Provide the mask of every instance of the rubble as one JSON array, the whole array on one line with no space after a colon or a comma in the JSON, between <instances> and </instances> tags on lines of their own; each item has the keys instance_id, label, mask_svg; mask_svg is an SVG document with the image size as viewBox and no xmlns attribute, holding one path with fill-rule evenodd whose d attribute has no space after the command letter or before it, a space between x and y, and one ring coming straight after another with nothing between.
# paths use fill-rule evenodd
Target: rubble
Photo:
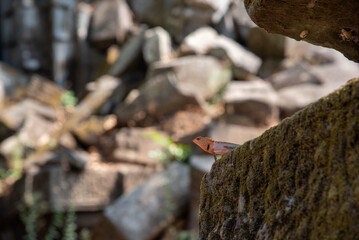
<instances>
[{"instance_id":1,"label":"rubble","mask_svg":"<svg viewBox=\"0 0 359 240\"><path fill-rule=\"evenodd\" d=\"M22 196L40 192L50 207L47 217L56 216L56 207L68 210L73 200L74 213L78 219L75 224L79 233L85 228L97 239L111 239L115 236L124 239L151 239L198 238L198 207L200 184L203 175L209 172L214 160L191 142L196 136L206 136L218 141L231 142L246 146L247 142L263 134L266 130L342 85L349 79L359 75L359 65L347 59L335 50L314 46L263 30L250 19L242 0L215 1L211 0L123 0L62 2L24 1L16 5L10 0L1 0L0 6L0 115L0 219L0 238L12 240L23 238L23 231L16 231L21 226L17 205L24 201ZM343 37L343 43L351 44L355 39L355 32L346 30L347 26L336 35ZM168 197L174 200L167 211L163 211L163 201ZM311 39L312 32L302 31L297 35ZM251 17L260 15L257 5L250 12ZM156 182L165 175L169 177L170 183ZM183 161L191 167L191 180L188 167L175 162ZM219 229L222 239L227 238L223 229ZM267 229L263 224L258 236ZM271 0L257 4L274 4ZM20 29L21 34L16 34L15 29ZM224 158L234 156L232 152Z\"/></svg>"},{"instance_id":2,"label":"rubble","mask_svg":"<svg viewBox=\"0 0 359 240\"><path fill-rule=\"evenodd\" d=\"M95 231L93 239L110 239L114 237L130 240L154 239L157 236L177 217L183 214L185 206L188 202L189 188L189 171L188 167L179 163L175 163L166 170L157 174L152 177L145 183L137 188L131 193L120 197L112 204L107 207L104 212L104 219Z\"/></svg>"}]
</instances>

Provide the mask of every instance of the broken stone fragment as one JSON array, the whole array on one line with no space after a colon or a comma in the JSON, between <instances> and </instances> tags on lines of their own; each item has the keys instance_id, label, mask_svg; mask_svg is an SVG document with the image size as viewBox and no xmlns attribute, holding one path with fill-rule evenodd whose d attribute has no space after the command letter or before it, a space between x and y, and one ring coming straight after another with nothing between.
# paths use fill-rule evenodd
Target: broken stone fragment
<instances>
[{"instance_id":1,"label":"broken stone fragment","mask_svg":"<svg viewBox=\"0 0 359 240\"><path fill-rule=\"evenodd\" d=\"M148 73L146 82L139 90L139 94L129 101L126 101L117 107L116 112L120 124L126 124L130 121L137 122L143 121L145 118L152 117L157 119L184 108L188 104L198 104L198 101L203 101L212 97L230 80L230 70L219 61L213 57L207 56L200 56L183 57L172 61L168 63L154 63Z\"/></svg>"},{"instance_id":2,"label":"broken stone fragment","mask_svg":"<svg viewBox=\"0 0 359 240\"><path fill-rule=\"evenodd\" d=\"M33 75L31 78L26 90L26 95L31 98L50 106L55 107L60 107L61 105L61 101L65 90L61 88L52 82L38 75Z\"/></svg>"},{"instance_id":3,"label":"broken stone fragment","mask_svg":"<svg viewBox=\"0 0 359 240\"><path fill-rule=\"evenodd\" d=\"M104 215L104 219L96 228L93 238L95 240L100 239L104 240L116 238L130 240L140 240L153 239L159 235L164 229L185 211L189 196L189 168L185 165L178 163L174 163L167 169L153 176L145 183L137 188L132 192L119 198L113 203L105 209Z\"/></svg>"},{"instance_id":4,"label":"broken stone fragment","mask_svg":"<svg viewBox=\"0 0 359 240\"><path fill-rule=\"evenodd\" d=\"M239 44L233 40L224 36L219 36L214 43L210 48L209 55L213 55L221 59L227 59L232 63L233 74L236 79L246 79L248 75L252 74L256 75L261 65L262 61L258 56L247 50Z\"/></svg>"},{"instance_id":5,"label":"broken stone fragment","mask_svg":"<svg viewBox=\"0 0 359 240\"><path fill-rule=\"evenodd\" d=\"M98 47L103 49L108 47L115 42L122 43L128 35L128 33L132 31L134 27L132 12L124 0L111 0L107 1L95 1L93 15L90 27L90 31L89 40L93 43Z\"/></svg>"},{"instance_id":6,"label":"broken stone fragment","mask_svg":"<svg viewBox=\"0 0 359 240\"><path fill-rule=\"evenodd\" d=\"M0 116L1 121L9 127L15 130L19 129L24 122L28 116L33 114L41 116L54 121L57 117L56 110L48 105L45 105L35 100L29 99L27 98L20 102L1 111Z\"/></svg>"},{"instance_id":7,"label":"broken stone fragment","mask_svg":"<svg viewBox=\"0 0 359 240\"><path fill-rule=\"evenodd\" d=\"M321 80L312 73L309 65L303 62L298 62L293 66L289 68L274 74L270 76L267 80L271 83L273 87L277 90L287 87L303 84L311 84L318 85L322 84Z\"/></svg>"},{"instance_id":8,"label":"broken stone fragment","mask_svg":"<svg viewBox=\"0 0 359 240\"><path fill-rule=\"evenodd\" d=\"M250 74L257 74L258 70L261 66L262 60L254 54L250 52L233 40L222 35L218 35L216 31L209 27L202 27L187 36L184 40L180 47L180 53L183 55L194 54L208 54L214 56L218 58L227 60L231 63L232 67L233 74L236 79L244 79Z\"/></svg>"},{"instance_id":9,"label":"broken stone fragment","mask_svg":"<svg viewBox=\"0 0 359 240\"><path fill-rule=\"evenodd\" d=\"M144 44L142 49L143 53L143 56L146 63L149 64L159 61L164 62L168 61L171 57L171 52L172 50L171 45L171 41L169 33L161 27L157 27L152 29L146 30Z\"/></svg>"},{"instance_id":10,"label":"broken stone fragment","mask_svg":"<svg viewBox=\"0 0 359 240\"><path fill-rule=\"evenodd\" d=\"M214 159L212 155L193 155L190 159L190 164L191 168L190 173L190 196L189 213L189 217L187 225L189 229L194 231L197 237L199 232L198 226L199 228L199 213L200 191L200 187L202 179L205 174L209 173L213 163L214 163Z\"/></svg>"},{"instance_id":11,"label":"broken stone fragment","mask_svg":"<svg viewBox=\"0 0 359 240\"><path fill-rule=\"evenodd\" d=\"M109 72L110 75L118 77L121 76L129 69L140 62L141 62L142 52L142 47L144 43L144 35L145 31L142 29L136 34L127 41L122 47L119 55L117 59L113 64L110 69Z\"/></svg>"},{"instance_id":12,"label":"broken stone fragment","mask_svg":"<svg viewBox=\"0 0 359 240\"><path fill-rule=\"evenodd\" d=\"M278 102L278 96L277 94L269 83L262 81L251 81L249 82L233 81L228 84L227 89L224 95L225 108L227 118L244 117L250 120L252 126L268 126L277 123L279 120L279 110L277 106ZM234 123L234 120L228 122ZM239 123L242 121L238 121Z\"/></svg>"},{"instance_id":13,"label":"broken stone fragment","mask_svg":"<svg viewBox=\"0 0 359 240\"><path fill-rule=\"evenodd\" d=\"M171 159L163 159L160 157L165 155L166 146L160 142L165 142L168 136L164 133L155 131L153 129L141 128L122 128L118 131L114 131L102 137L98 144L100 150L106 157L106 159L111 161L157 166L162 165L166 161Z\"/></svg>"},{"instance_id":14,"label":"broken stone fragment","mask_svg":"<svg viewBox=\"0 0 359 240\"><path fill-rule=\"evenodd\" d=\"M73 131L76 137L83 143L87 145L92 145L98 142L101 135L115 127L117 123L116 117L113 115L103 116L105 117L97 116L91 116L88 118L80 122L77 127L73 129Z\"/></svg>"}]
</instances>

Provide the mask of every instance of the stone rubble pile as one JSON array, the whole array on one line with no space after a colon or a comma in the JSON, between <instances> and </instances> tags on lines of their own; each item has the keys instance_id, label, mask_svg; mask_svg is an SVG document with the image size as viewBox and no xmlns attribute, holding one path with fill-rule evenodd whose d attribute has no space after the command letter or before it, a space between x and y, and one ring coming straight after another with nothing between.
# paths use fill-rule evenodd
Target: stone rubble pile
<instances>
[{"instance_id":1,"label":"stone rubble pile","mask_svg":"<svg viewBox=\"0 0 359 240\"><path fill-rule=\"evenodd\" d=\"M0 109L0 168L11 169L14 153L19 151L24 169L23 178L4 181L5 190L0 195L0 238L17 239L19 232L12 231L11 224L19 214L17 207L26 193L40 192L44 200L49 202L49 214L59 209L73 208L78 216L78 228L93 229L94 239L113 239L114 235L121 239L173 239L175 234L169 226L176 226L175 233L184 230L198 231L198 213L199 187L202 175L209 170L213 160L200 156L202 152L192 144L191 140L198 135L207 136L216 140L243 143L262 134L265 130L345 83L344 81L359 75L359 65L349 61L338 52L296 41L280 35L270 34L253 23L245 10L242 0L213 1L189 0L185 1L155 0L60 1L20 1L2 0L1 4ZM176 143L191 145L193 153L189 165L173 163L165 167L174 158L163 154L170 147L162 142L170 137ZM80 102L75 106L65 106L67 85L71 85Z\"/></svg>"}]
</instances>

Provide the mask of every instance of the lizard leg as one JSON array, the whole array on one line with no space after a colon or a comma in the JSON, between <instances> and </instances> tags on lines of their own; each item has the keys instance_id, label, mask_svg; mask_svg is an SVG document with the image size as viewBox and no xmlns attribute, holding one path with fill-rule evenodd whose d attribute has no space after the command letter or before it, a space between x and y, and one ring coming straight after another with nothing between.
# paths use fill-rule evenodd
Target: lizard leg
<instances>
[{"instance_id":1,"label":"lizard leg","mask_svg":"<svg viewBox=\"0 0 359 240\"><path fill-rule=\"evenodd\" d=\"M213 153L213 155L216 162L217 160L217 158L215 153Z\"/></svg>"}]
</instances>

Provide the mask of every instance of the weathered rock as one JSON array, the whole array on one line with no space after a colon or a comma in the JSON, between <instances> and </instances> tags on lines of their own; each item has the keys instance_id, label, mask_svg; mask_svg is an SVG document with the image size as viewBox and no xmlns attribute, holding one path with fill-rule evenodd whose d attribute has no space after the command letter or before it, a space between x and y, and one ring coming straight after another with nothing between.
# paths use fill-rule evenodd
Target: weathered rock
<instances>
[{"instance_id":1,"label":"weathered rock","mask_svg":"<svg viewBox=\"0 0 359 240\"><path fill-rule=\"evenodd\" d=\"M128 70L132 67L140 62L142 50L142 46L144 42L144 30L140 30L140 31L126 42L121 49L121 53L109 71L109 74L118 77L122 75Z\"/></svg>"},{"instance_id":2,"label":"weathered rock","mask_svg":"<svg viewBox=\"0 0 359 240\"><path fill-rule=\"evenodd\" d=\"M94 10L90 28L90 33L89 38L91 42L95 43L98 47L102 48L106 48L117 41L122 44L128 34L132 30L133 26L132 13L125 0L109 0L107 1L96 1L94 5Z\"/></svg>"},{"instance_id":3,"label":"weathered rock","mask_svg":"<svg viewBox=\"0 0 359 240\"><path fill-rule=\"evenodd\" d=\"M66 171L59 164L43 168L36 172L28 171L26 175L17 181L11 194L4 198L0 216L1 219L9 217L18 210L18 205L23 199L24 194L30 194L32 191L41 194L43 200L48 202L49 212L54 212L58 210L66 210L71 207L76 211L99 211L109 204L122 193L121 176L116 169L95 169L87 168L83 171ZM45 159L47 162L49 159Z\"/></svg>"},{"instance_id":4,"label":"weathered rock","mask_svg":"<svg viewBox=\"0 0 359 240\"><path fill-rule=\"evenodd\" d=\"M35 100L29 99L24 99L24 100L10 107L3 110L0 114L0 118L3 123L10 128L15 130L20 128L27 116L34 114L53 120L55 120L57 116L56 114L56 110L53 108L43 104Z\"/></svg>"},{"instance_id":5,"label":"weathered rock","mask_svg":"<svg viewBox=\"0 0 359 240\"><path fill-rule=\"evenodd\" d=\"M179 49L181 55L187 55L194 54L203 55L207 54L211 47L218 37L218 34L213 28L206 26L198 29L194 31L184 38L184 39L181 44Z\"/></svg>"},{"instance_id":6,"label":"weathered rock","mask_svg":"<svg viewBox=\"0 0 359 240\"><path fill-rule=\"evenodd\" d=\"M26 90L26 95L31 98L50 106L54 107L58 107L62 105L61 104L62 97L65 91L63 89L56 85L52 82L38 75L33 75L30 80L30 81Z\"/></svg>"},{"instance_id":7,"label":"weathered rock","mask_svg":"<svg viewBox=\"0 0 359 240\"><path fill-rule=\"evenodd\" d=\"M90 116L89 118L82 121L79 124L73 131L76 137L83 143L87 145L92 145L98 142L101 135L115 127L115 126L117 122L116 117L113 115L109 115L104 117L96 116Z\"/></svg>"},{"instance_id":8,"label":"weathered rock","mask_svg":"<svg viewBox=\"0 0 359 240\"><path fill-rule=\"evenodd\" d=\"M309 44L305 42L297 41L278 34L272 34L267 32L263 29L258 27L254 27L249 29L248 36L247 45L250 50L257 55L263 58L274 57L280 58L289 57L294 58L298 58L304 55L308 48Z\"/></svg>"},{"instance_id":9,"label":"weathered rock","mask_svg":"<svg viewBox=\"0 0 359 240\"><path fill-rule=\"evenodd\" d=\"M55 121L48 120L38 115L34 114L28 114L25 119L23 126L19 129L18 134L19 139L22 145L29 147L34 149L49 143L51 140L51 136L57 129L57 125Z\"/></svg>"},{"instance_id":10,"label":"weathered rock","mask_svg":"<svg viewBox=\"0 0 359 240\"><path fill-rule=\"evenodd\" d=\"M13 68L5 64L0 62L0 91L1 89L0 96L0 107L3 108L5 103L3 101L5 97L18 99L24 96L26 91L26 87L30 81L29 77L20 71Z\"/></svg>"},{"instance_id":11,"label":"weathered rock","mask_svg":"<svg viewBox=\"0 0 359 240\"><path fill-rule=\"evenodd\" d=\"M157 119L167 114L169 114L184 108L188 104L197 104L197 100L202 100L207 99L215 95L221 87L225 85L230 79L230 71L215 58L208 56L196 57L183 57L167 63L158 63L153 65L147 76L147 81L140 89L139 95L133 99L127 101L117 107L116 112L119 122L126 124L130 121L135 122L143 121L145 118L152 117Z\"/></svg>"},{"instance_id":12,"label":"weathered rock","mask_svg":"<svg viewBox=\"0 0 359 240\"><path fill-rule=\"evenodd\" d=\"M165 133L156 132L152 129L144 128L121 128L119 131L110 133L102 138L98 143L100 150L105 155L108 160L119 162L123 162L140 164L151 165L160 165L165 159L160 159L160 153L165 150L165 146L160 144L167 136Z\"/></svg>"},{"instance_id":13,"label":"weathered rock","mask_svg":"<svg viewBox=\"0 0 359 240\"><path fill-rule=\"evenodd\" d=\"M267 131L261 136L247 143L236 149L232 156L216 162L202 183L201 192L200 239L284 239L321 239L325 238L338 239L354 239L359 235L359 230L356 226L359 221L358 205L359 201L358 188L359 163L357 159L359 152L358 138L359 128L359 79L354 79L342 88L312 104L297 114Z\"/></svg>"},{"instance_id":14,"label":"weathered rock","mask_svg":"<svg viewBox=\"0 0 359 240\"><path fill-rule=\"evenodd\" d=\"M238 79L242 79L246 78L248 74L256 74L262 62L260 58L255 55L247 50L239 44L233 40L222 35L218 35L215 30L209 27L202 27L187 36L184 40L180 47L180 51L182 55L193 54L208 54L216 57L221 59L225 59L230 61L232 65L233 71L234 76Z\"/></svg>"},{"instance_id":15,"label":"weathered rock","mask_svg":"<svg viewBox=\"0 0 359 240\"><path fill-rule=\"evenodd\" d=\"M224 97L226 115L232 118L237 116L238 117L244 117L248 119L256 126L266 126L271 125L278 122L279 118L279 111L277 106L278 98L277 93L273 89L269 83L262 81L252 81L248 82L232 81L227 87Z\"/></svg>"},{"instance_id":16,"label":"weathered rock","mask_svg":"<svg viewBox=\"0 0 359 240\"><path fill-rule=\"evenodd\" d=\"M242 144L259 136L268 128L260 128L244 126L243 125L227 124L219 123L210 128L208 135L209 137L218 141L222 141L235 143L238 144Z\"/></svg>"},{"instance_id":17,"label":"weathered rock","mask_svg":"<svg viewBox=\"0 0 359 240\"><path fill-rule=\"evenodd\" d=\"M86 166L90 159L90 154L84 151L66 148L64 147L63 147L58 151L59 153L60 161L66 161L70 166L74 168L74 169L81 170L85 169Z\"/></svg>"},{"instance_id":18,"label":"weathered rock","mask_svg":"<svg viewBox=\"0 0 359 240\"><path fill-rule=\"evenodd\" d=\"M312 73L311 73L309 65L302 62L298 62L298 63L291 67L283 71L277 73L271 76L267 79L272 85L276 90L287 87L292 86L303 84L314 84L319 85L322 83L321 80Z\"/></svg>"},{"instance_id":19,"label":"weathered rock","mask_svg":"<svg viewBox=\"0 0 359 240\"><path fill-rule=\"evenodd\" d=\"M202 26L211 24L213 22L218 22L227 10L231 0L219 1L206 1L188 0L184 1L174 0L130 0L129 3L135 15L140 22L143 22L153 26L160 26L167 30L175 39L177 42L181 42L185 36Z\"/></svg>"},{"instance_id":20,"label":"weathered rock","mask_svg":"<svg viewBox=\"0 0 359 240\"><path fill-rule=\"evenodd\" d=\"M207 173L209 173L212 166L214 162L214 159L212 155L193 155L190 159L190 164L191 168L190 175L190 204L188 226L189 229L194 231L197 236L199 232L198 226L199 228L199 214L200 192L200 187L203 176Z\"/></svg>"},{"instance_id":21,"label":"weathered rock","mask_svg":"<svg viewBox=\"0 0 359 240\"><path fill-rule=\"evenodd\" d=\"M167 118L161 121L161 129L168 133L174 141L179 141L186 144L192 144L192 140L197 136L203 134L212 122L212 118L204 113L203 112L187 111L179 111Z\"/></svg>"},{"instance_id":22,"label":"weathered rock","mask_svg":"<svg viewBox=\"0 0 359 240\"><path fill-rule=\"evenodd\" d=\"M359 62L359 26L359 17L356 13L359 9L359 4L354 0L343 2L338 0L321 2L315 1L305 1L301 0L280 2L273 0L267 1L249 0L245 0L246 9L253 21L261 27L272 33L282 34L298 40L304 40L313 44L320 45L336 49L341 52L350 59Z\"/></svg>"},{"instance_id":23,"label":"weathered rock","mask_svg":"<svg viewBox=\"0 0 359 240\"><path fill-rule=\"evenodd\" d=\"M280 90L278 92L279 99L278 104L280 108L281 114L281 119L292 115L299 110L310 104L327 94L327 90L322 86L311 84L303 84L297 86L287 87Z\"/></svg>"},{"instance_id":24,"label":"weathered rock","mask_svg":"<svg viewBox=\"0 0 359 240\"><path fill-rule=\"evenodd\" d=\"M183 164L175 163L166 170L153 176L144 184L135 189L132 193L121 197L105 209L105 218L95 231L93 239L101 239L105 240L114 238L130 240L138 240L153 239L157 236L177 217L183 213L188 202L189 192L189 168Z\"/></svg>"},{"instance_id":25,"label":"weathered rock","mask_svg":"<svg viewBox=\"0 0 359 240\"><path fill-rule=\"evenodd\" d=\"M233 74L236 79L244 79L250 74L257 74L258 70L260 67L262 62L261 59L251 52L247 50L235 41L224 36L219 36L211 47L209 54L223 59L228 59L232 64Z\"/></svg>"},{"instance_id":26,"label":"weathered rock","mask_svg":"<svg viewBox=\"0 0 359 240\"><path fill-rule=\"evenodd\" d=\"M143 48L143 57L147 64L150 64L157 61L164 61L164 62L169 60L171 56L171 41L170 36L167 31L160 27L157 27L152 29L146 30L145 34L145 38Z\"/></svg>"}]
</instances>

